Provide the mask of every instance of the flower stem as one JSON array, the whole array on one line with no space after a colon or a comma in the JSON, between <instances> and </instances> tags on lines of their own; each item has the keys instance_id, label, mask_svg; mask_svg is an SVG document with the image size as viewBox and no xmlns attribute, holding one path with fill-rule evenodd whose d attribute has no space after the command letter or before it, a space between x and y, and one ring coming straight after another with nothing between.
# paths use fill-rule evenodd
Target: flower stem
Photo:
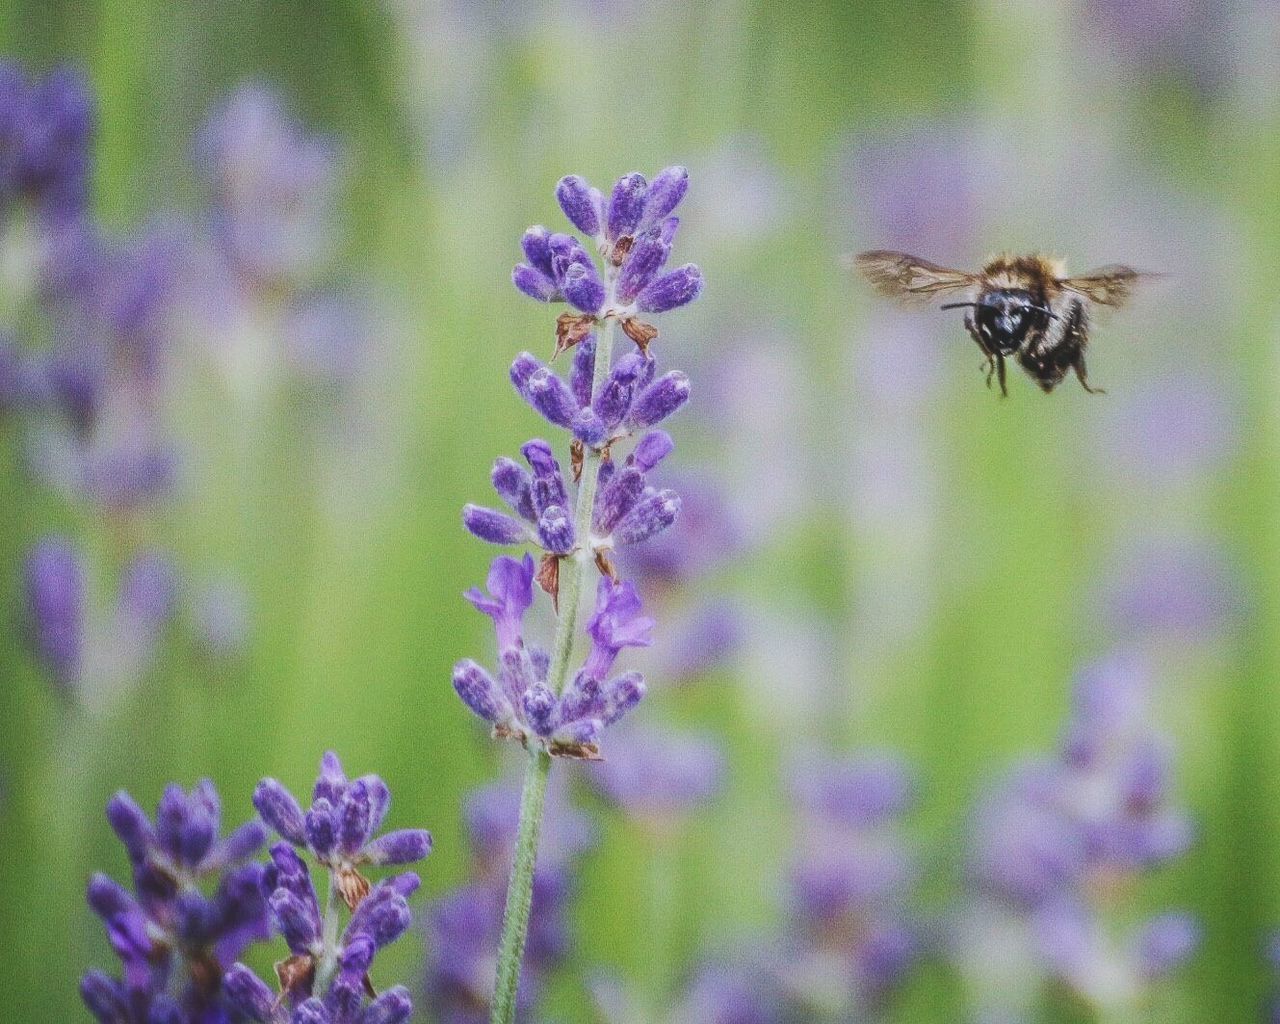
<instances>
[{"instance_id":1,"label":"flower stem","mask_svg":"<svg viewBox=\"0 0 1280 1024\"><path fill-rule=\"evenodd\" d=\"M328 890L325 905L322 933L323 953L316 968L316 990L325 991L337 967L339 911L337 893L337 872L330 869Z\"/></svg>"},{"instance_id":2,"label":"flower stem","mask_svg":"<svg viewBox=\"0 0 1280 1024\"><path fill-rule=\"evenodd\" d=\"M500 943L491 1024L513 1024L516 1011L516 998L529 922L537 850L551 763L548 753L535 749L530 755L524 781L516 846L508 890ZM589 592L590 577L595 570L590 541L601 454L587 449L576 496L575 528L579 548L565 561L570 571L560 574L559 615L552 646L547 685L558 695L565 686L584 594ZM597 395L610 369L614 319L607 318L598 335L591 396Z\"/></svg>"}]
</instances>

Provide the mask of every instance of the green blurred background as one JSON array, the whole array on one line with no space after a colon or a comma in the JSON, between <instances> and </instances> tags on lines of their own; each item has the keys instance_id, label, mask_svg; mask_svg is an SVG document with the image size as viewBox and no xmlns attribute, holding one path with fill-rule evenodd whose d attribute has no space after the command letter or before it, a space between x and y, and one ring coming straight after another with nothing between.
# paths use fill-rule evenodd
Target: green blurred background
<instances>
[{"instance_id":1,"label":"green blurred background","mask_svg":"<svg viewBox=\"0 0 1280 1024\"><path fill-rule=\"evenodd\" d=\"M672 926L682 960L765 927L778 915L778 871L790 840L778 765L796 746L889 744L917 764L923 803L911 821L931 869L928 898L944 900L954 881L972 798L1013 757L1054 743L1075 669L1114 644L1098 597L1144 539L1194 534L1221 548L1235 571L1239 614L1207 641L1158 643L1166 725L1180 746L1179 789L1203 827L1192 853L1140 887L1144 906L1187 905L1204 917L1207 940L1159 1019L1253 1021L1269 981L1260 942L1280 916L1280 716L1272 696L1280 637L1280 420L1275 410L1280 239L1280 96L1275 9L1265 2L1173 4L1176 46L1126 42L1104 12L1074 4L989 2L438 5L421 0L7 2L0 5L2 52L38 69L69 58L87 65L101 101L93 188L101 217L118 230L196 202L190 139L211 105L247 77L274 83L302 122L340 138L347 155L341 273L373 284L389 309L376 384L359 408L380 425L347 451L318 431L287 392L246 418L194 385L174 415L201 468L179 502L150 527L198 570L234 566L251 591L252 639L245 662L212 668L172 643L145 680L101 711L70 706L53 692L10 627L1 652L0 985L9 1021L85 1020L75 979L111 954L80 893L90 870L126 868L101 807L123 785L151 807L166 781L213 777L233 817L248 816L253 782L268 773L302 789L329 746L356 772L379 771L394 791L393 825L429 824L437 847L424 875L429 893L457 882L465 870L459 802L501 763L447 684L454 660L489 652L488 625L459 599L492 555L459 528L460 504L486 498L490 459L542 430L505 381L514 353L549 349L549 316L507 283L524 226L558 221L551 188L564 172L604 182L625 171L686 163L694 182L679 254L700 264L709 283L703 304L664 323L665 357L679 366L686 341L700 368L736 358L741 337L767 331L798 387L778 438L798 470L768 537L715 582L803 635L801 653L749 659L652 713L715 727L729 743L730 791L682 840L671 885L685 911ZM926 340L901 359L875 342L896 323L840 267L844 251L916 243L937 261L972 266L993 249L1049 249L1077 268L1120 260L1172 273L1132 313L1099 328L1090 371L1111 394L1094 399L1069 382L1047 399L1019 377L1004 402L982 387L977 355L956 322L911 328ZM642 974L647 958L645 846L615 821L585 865L576 962ZM10 623L19 620L21 553L46 529L100 530L29 481L11 431L0 446L0 602ZM1185 380L1218 397L1227 411L1190 472L1146 473L1163 440L1126 414L1138 396ZM947 220L958 199L942 178L860 193L859 153L905 131L972 167L963 231ZM945 967L919 972L896 1011L902 1020L956 1020L959 986ZM703 430L689 445L687 471L772 439ZM921 491L867 484L867 461L921 458ZM879 236L885 202L931 208L940 211L900 238ZM569 979L557 995L562 1019L578 1020Z\"/></svg>"}]
</instances>

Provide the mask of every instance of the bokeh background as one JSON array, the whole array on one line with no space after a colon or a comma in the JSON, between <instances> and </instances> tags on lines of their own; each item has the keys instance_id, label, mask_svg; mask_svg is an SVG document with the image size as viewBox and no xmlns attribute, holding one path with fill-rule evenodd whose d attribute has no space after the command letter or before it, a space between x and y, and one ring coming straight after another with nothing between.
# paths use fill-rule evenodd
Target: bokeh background
<instances>
[{"instance_id":1,"label":"bokeh background","mask_svg":"<svg viewBox=\"0 0 1280 1024\"><path fill-rule=\"evenodd\" d=\"M627 170L690 167L679 254L702 265L706 296L663 322L662 356L694 377L694 401L675 423L680 475L701 498L676 571L650 573L661 638L646 660L654 694L637 721L696 730L718 744L723 767L712 798L658 828L581 790L599 837L577 863L571 951L551 978L543 1019L593 1021L583 991L605 972L652 1000L638 1019L660 1019L702 958L758 948L787 925L789 866L811 836L787 786L797 757L893 750L909 767L916 798L900 821L919 879L905 895L924 953L877 1012L898 1021L1002 1020L947 936L967 891L976 806L1017 760L1058 750L1078 673L1109 658L1138 658L1153 682L1148 721L1177 753L1166 796L1196 824L1189 849L1132 881L1110 904L1119 920L1179 907L1198 916L1203 942L1126 1020L1256 1021L1275 979L1265 945L1280 916L1280 715L1274 697L1280 647L1280 424L1275 397L1280 321L1280 12L1267 0L825 3L514 3L9 0L0 7L2 52L36 76L65 61L84 69L96 98L89 173L92 215L111 239L122 304L136 294L160 368L147 378L142 426L127 399L101 445L156 442L172 459L158 475L108 461L92 494L67 482L76 447L21 401L0 401L0 838L0 987L10 1021L85 1020L76 978L112 955L81 895L89 872L127 867L101 809L120 786L151 807L166 781L212 777L238 820L263 774L305 789L325 748L392 785L392 824L432 827L426 903L469 872L462 808L469 793L511 769L448 686L454 660L490 656L489 626L458 595L482 579L491 552L460 529L459 506L487 498L490 460L547 429L510 391L506 367L520 349L549 354L552 316L509 286L522 229L561 222L552 187L570 171L604 184ZM906 314L873 301L840 264L843 252L897 247L964 268L1001 249L1056 252L1076 270L1115 261L1164 272L1125 313L1098 327L1089 368L1101 398L1067 383L1048 398L1015 376L1007 401L983 387L978 355L954 316ZM23 560L47 536L67 537L84 560L90 625L75 669L36 655ZM261 288L231 284L218 257L217 201L259 188L287 250L267 249ZM0 290L13 343L30 356L59 344L32 290L18 214L9 208ZM1086 1003L1049 978L1025 1008L1031 1020L1093 1020ZM139 552L162 552L163 608L138 607L125 584ZM709 614L725 616L701 664L676 643ZM415 937L378 967L391 980L418 977L422 942Z\"/></svg>"}]
</instances>

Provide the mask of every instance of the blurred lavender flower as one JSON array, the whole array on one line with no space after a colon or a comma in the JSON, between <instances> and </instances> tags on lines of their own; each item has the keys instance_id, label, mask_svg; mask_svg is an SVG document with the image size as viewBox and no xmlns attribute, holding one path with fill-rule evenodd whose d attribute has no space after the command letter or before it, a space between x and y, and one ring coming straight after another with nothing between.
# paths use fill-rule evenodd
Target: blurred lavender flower
<instances>
[{"instance_id":1,"label":"blurred lavender flower","mask_svg":"<svg viewBox=\"0 0 1280 1024\"><path fill-rule=\"evenodd\" d=\"M270 926L262 888L263 868L246 860L258 853L266 834L258 822L249 822L220 839L221 805L212 783L204 779L188 793L173 785L164 790L153 823L127 793L117 793L107 806L108 820L124 845L133 869L134 893L102 874L95 874L88 884L88 904L104 921L112 947L121 960L122 974L118 979L96 970L85 974L80 988L87 1007L102 1024L191 1024L227 1020L230 1009L221 989L224 971L248 944L268 938Z\"/></svg>"},{"instance_id":2,"label":"blurred lavender flower","mask_svg":"<svg viewBox=\"0 0 1280 1024\"><path fill-rule=\"evenodd\" d=\"M349 781L337 756L331 752L324 754L310 807L306 813L285 786L270 777L259 782L253 801L263 820L284 839L270 848L271 860L261 878L275 924L288 945L290 956L276 966L282 994L277 998L250 969L238 963L228 972L224 991L237 1012L262 1024L362 1024L405 1021L413 1014L407 989L395 987L376 997L368 975L375 952L398 939L412 924L408 899L421 884L418 875L410 871L388 876L371 886L358 869L366 865L400 865L419 861L431 851L431 834L416 828L375 835L389 808L390 792L381 778L373 774ZM327 896L322 901L307 864L298 851L307 852L328 874ZM351 912L340 932L339 901Z\"/></svg>"},{"instance_id":3,"label":"blurred lavender flower","mask_svg":"<svg viewBox=\"0 0 1280 1024\"><path fill-rule=\"evenodd\" d=\"M586 779L602 796L630 818L651 829L666 831L677 827L692 813L719 795L724 783L725 761L720 747L711 736L684 733L649 726L629 725L617 730L611 741L609 758L588 768Z\"/></svg>"},{"instance_id":4,"label":"blurred lavender flower","mask_svg":"<svg viewBox=\"0 0 1280 1024\"><path fill-rule=\"evenodd\" d=\"M1130 552L1114 559L1117 567L1103 595L1108 618L1124 637L1136 638L1166 638L1179 643L1216 636L1234 620L1242 605L1240 583L1224 552L1200 538L1173 538L1138 543Z\"/></svg>"},{"instance_id":5,"label":"blurred lavender flower","mask_svg":"<svg viewBox=\"0 0 1280 1024\"><path fill-rule=\"evenodd\" d=\"M470 880L439 898L426 912L427 956L425 991L430 1009L440 1024L483 1024L488 1021L496 974L498 948L503 918L505 884L515 844L520 788L499 782L476 791L467 800L466 821L472 859ZM562 787L552 784L544 824L548 841L540 852L534 880L528 941L519 986L518 1002L521 1020L532 1012L548 974L563 962L571 947L567 913L574 890L571 870L576 858L595 843L595 831L589 819L566 804Z\"/></svg>"},{"instance_id":6,"label":"blurred lavender flower","mask_svg":"<svg viewBox=\"0 0 1280 1024\"><path fill-rule=\"evenodd\" d=\"M803 819L791 873L791 949L780 971L791 997L811 1012L842 1018L869 1012L895 990L918 957L920 942L906 905L916 878L915 859L902 833L899 820L915 800L907 767L897 758L883 753L843 759L809 756L799 761L791 773L793 795Z\"/></svg>"},{"instance_id":7,"label":"blurred lavender flower","mask_svg":"<svg viewBox=\"0 0 1280 1024\"><path fill-rule=\"evenodd\" d=\"M964 953L987 944L981 933L1017 931L1034 944L1036 970L1061 982L1092 1006L1108 1010L1133 1004L1149 992L1149 987L1191 955L1198 943L1198 925L1183 913L1157 915L1119 939L1110 921L1126 882L1185 853L1192 839L1192 823L1169 799L1172 765L1170 748L1150 723L1154 685L1142 662L1119 655L1084 670L1076 682L1072 713L1056 758L1021 764L978 812L972 834L969 869L978 894L958 935L960 966L972 976L986 971Z\"/></svg>"},{"instance_id":8,"label":"blurred lavender flower","mask_svg":"<svg viewBox=\"0 0 1280 1024\"><path fill-rule=\"evenodd\" d=\"M277 94L263 84L246 84L234 92L200 130L195 147L197 165L213 194L212 229L232 264L249 278L264 284L307 279L326 261L335 248L334 214L339 173L338 150L331 140L311 135L287 115Z\"/></svg>"},{"instance_id":9,"label":"blurred lavender flower","mask_svg":"<svg viewBox=\"0 0 1280 1024\"><path fill-rule=\"evenodd\" d=\"M203 654L217 661L228 660L240 656L248 646L251 630L250 598L241 582L233 577L228 576L208 582L196 589L191 604L191 612L197 645Z\"/></svg>"},{"instance_id":10,"label":"blurred lavender flower","mask_svg":"<svg viewBox=\"0 0 1280 1024\"><path fill-rule=\"evenodd\" d=\"M670 1024L780 1024L787 1019L784 1004L771 980L769 971L757 963L715 960L698 966L688 984L674 999L670 1008L663 1013L662 1019ZM591 993L602 1024L634 1024L655 1018L646 1014L620 979L613 977L598 977L591 982Z\"/></svg>"},{"instance_id":11,"label":"blurred lavender flower","mask_svg":"<svg viewBox=\"0 0 1280 1024\"><path fill-rule=\"evenodd\" d=\"M66 692L79 682L82 667L85 638L85 582L83 561L69 538L56 536L44 539L31 550L26 561L26 599L29 615L30 640L36 655L57 685Z\"/></svg>"}]
</instances>

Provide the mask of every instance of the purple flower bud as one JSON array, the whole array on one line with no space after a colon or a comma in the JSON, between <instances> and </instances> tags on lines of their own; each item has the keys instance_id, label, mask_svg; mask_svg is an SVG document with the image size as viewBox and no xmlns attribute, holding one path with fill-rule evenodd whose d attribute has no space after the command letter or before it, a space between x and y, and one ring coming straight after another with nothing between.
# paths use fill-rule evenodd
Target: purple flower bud
<instances>
[{"instance_id":1,"label":"purple flower bud","mask_svg":"<svg viewBox=\"0 0 1280 1024\"><path fill-rule=\"evenodd\" d=\"M66 688L76 684L80 675L84 640L85 588L84 569L80 556L68 538L50 537L38 543L27 557L25 577L27 602L35 652L60 686Z\"/></svg>"},{"instance_id":2,"label":"purple flower bud","mask_svg":"<svg viewBox=\"0 0 1280 1024\"><path fill-rule=\"evenodd\" d=\"M151 822L145 813L127 792L121 790L116 793L107 804L106 812L109 823L124 846L131 861L136 864L145 860L147 853L157 842L156 834Z\"/></svg>"},{"instance_id":3,"label":"purple flower bud","mask_svg":"<svg viewBox=\"0 0 1280 1024\"><path fill-rule=\"evenodd\" d=\"M544 364L528 351L519 354L512 363L510 370L510 378L518 393L527 400L527 388L529 380Z\"/></svg>"},{"instance_id":4,"label":"purple flower bud","mask_svg":"<svg viewBox=\"0 0 1280 1024\"><path fill-rule=\"evenodd\" d=\"M106 921L123 914L136 911L138 903L121 885L102 873L96 873L91 877L86 889L86 900L90 908Z\"/></svg>"},{"instance_id":5,"label":"purple flower bud","mask_svg":"<svg viewBox=\"0 0 1280 1024\"><path fill-rule=\"evenodd\" d=\"M693 302L700 295L704 282L700 271L694 264L687 264L658 278L650 284L637 296L636 307L640 312L653 313L665 312Z\"/></svg>"},{"instance_id":6,"label":"purple flower bud","mask_svg":"<svg viewBox=\"0 0 1280 1024\"><path fill-rule=\"evenodd\" d=\"M557 375L545 367L540 367L528 379L525 386L525 396L534 409L552 423L566 429L570 428L579 408L576 399L568 385Z\"/></svg>"},{"instance_id":7,"label":"purple flower bud","mask_svg":"<svg viewBox=\"0 0 1280 1024\"><path fill-rule=\"evenodd\" d=\"M337 754L332 751L328 751L322 756L319 774L313 790L313 800L326 799L332 806L339 803L347 785L347 778Z\"/></svg>"},{"instance_id":8,"label":"purple flower bud","mask_svg":"<svg viewBox=\"0 0 1280 1024\"><path fill-rule=\"evenodd\" d=\"M228 968L223 980L223 988L228 999L236 1010L261 1024L265 1024L273 1019L276 1003L275 993L251 970L243 964L237 963Z\"/></svg>"},{"instance_id":9,"label":"purple flower bud","mask_svg":"<svg viewBox=\"0 0 1280 1024\"><path fill-rule=\"evenodd\" d=\"M1196 920L1189 914L1171 912L1155 916L1143 926L1138 938L1137 954L1140 967L1145 977L1156 978L1168 973L1188 959L1200 944L1200 928Z\"/></svg>"},{"instance_id":10,"label":"purple flower bud","mask_svg":"<svg viewBox=\"0 0 1280 1024\"><path fill-rule=\"evenodd\" d=\"M127 999L121 985L100 971L94 970L85 974L81 981L80 988L81 996L87 1008L101 1024L128 1024L131 1013Z\"/></svg>"},{"instance_id":11,"label":"purple flower bud","mask_svg":"<svg viewBox=\"0 0 1280 1024\"><path fill-rule=\"evenodd\" d=\"M557 283L563 287L565 275L571 266L577 265L594 268L594 263L591 257L578 239L572 235L561 233L556 233L549 236L548 241L553 275Z\"/></svg>"},{"instance_id":12,"label":"purple flower bud","mask_svg":"<svg viewBox=\"0 0 1280 1024\"><path fill-rule=\"evenodd\" d=\"M568 506L568 496L560 466L546 441L534 440L525 444L521 449L533 471L533 505L535 510L539 512L552 505Z\"/></svg>"},{"instance_id":13,"label":"purple flower bud","mask_svg":"<svg viewBox=\"0 0 1280 1024\"><path fill-rule=\"evenodd\" d=\"M529 264L536 270L549 278L554 278L551 253L549 242L551 236L547 229L539 224L529 228L522 237L521 244L522 250Z\"/></svg>"},{"instance_id":14,"label":"purple flower bud","mask_svg":"<svg viewBox=\"0 0 1280 1024\"><path fill-rule=\"evenodd\" d=\"M535 518L532 500L532 479L528 471L510 459L501 456L495 462L491 475L491 481L495 490L506 504L525 519Z\"/></svg>"},{"instance_id":15,"label":"purple flower bud","mask_svg":"<svg viewBox=\"0 0 1280 1024\"><path fill-rule=\"evenodd\" d=\"M467 659L456 664L453 673L453 685L460 698L476 715L488 722L495 723L509 720L513 714L510 703L494 679L474 661Z\"/></svg>"},{"instance_id":16,"label":"purple flower bud","mask_svg":"<svg viewBox=\"0 0 1280 1024\"><path fill-rule=\"evenodd\" d=\"M327 858L337 845L337 825L333 807L326 798L320 797L305 814L304 826L307 843L319 858Z\"/></svg>"},{"instance_id":17,"label":"purple flower bud","mask_svg":"<svg viewBox=\"0 0 1280 1024\"><path fill-rule=\"evenodd\" d=\"M584 179L576 175L570 175L561 179L556 188L556 196L565 215L572 224L586 235L594 237L600 233L600 218L598 209L590 187Z\"/></svg>"},{"instance_id":18,"label":"purple flower bud","mask_svg":"<svg viewBox=\"0 0 1280 1024\"><path fill-rule=\"evenodd\" d=\"M334 1024L333 1018L323 1002L319 998L311 997L298 1005L290 1018L290 1024Z\"/></svg>"},{"instance_id":19,"label":"purple flower bud","mask_svg":"<svg viewBox=\"0 0 1280 1024\"><path fill-rule=\"evenodd\" d=\"M307 904L291 891L282 888L276 890L268 900L278 927L290 950L295 954L301 955L313 952L313 948L320 940L319 923L314 917Z\"/></svg>"},{"instance_id":20,"label":"purple flower bud","mask_svg":"<svg viewBox=\"0 0 1280 1024\"><path fill-rule=\"evenodd\" d=\"M554 727L557 704L556 697L545 684L537 683L523 695L522 703L526 718L539 736L548 736Z\"/></svg>"},{"instance_id":21,"label":"purple flower bud","mask_svg":"<svg viewBox=\"0 0 1280 1024\"><path fill-rule=\"evenodd\" d=\"M528 539L528 531L525 525L519 521L498 511L468 503L463 507L463 520L465 528L473 535L486 542L498 545L516 545L525 543Z\"/></svg>"},{"instance_id":22,"label":"purple flower bud","mask_svg":"<svg viewBox=\"0 0 1280 1024\"><path fill-rule=\"evenodd\" d=\"M688 185L688 170L682 166L676 165L664 169L658 173L650 184L639 229L646 230L669 216L680 203L687 191Z\"/></svg>"},{"instance_id":23,"label":"purple flower bud","mask_svg":"<svg viewBox=\"0 0 1280 1024\"><path fill-rule=\"evenodd\" d=\"M687 402L690 392L690 383L687 375L679 371L669 371L650 385L636 400L631 410L630 422L637 428L650 427L669 417Z\"/></svg>"},{"instance_id":24,"label":"purple flower bud","mask_svg":"<svg viewBox=\"0 0 1280 1024\"><path fill-rule=\"evenodd\" d=\"M570 376L570 385L579 406L586 409L591 403L596 346L595 335L591 334L577 345L575 351Z\"/></svg>"},{"instance_id":25,"label":"purple flower bud","mask_svg":"<svg viewBox=\"0 0 1280 1024\"><path fill-rule=\"evenodd\" d=\"M538 533L541 544L547 551L560 555L568 554L573 548L576 540L573 520L562 506L552 505L543 511L538 522Z\"/></svg>"},{"instance_id":26,"label":"purple flower bud","mask_svg":"<svg viewBox=\"0 0 1280 1024\"><path fill-rule=\"evenodd\" d=\"M563 297L554 280L530 265L521 263L514 266L511 277L512 282L517 289L526 295L540 302L560 301Z\"/></svg>"},{"instance_id":27,"label":"purple flower bud","mask_svg":"<svg viewBox=\"0 0 1280 1024\"><path fill-rule=\"evenodd\" d=\"M619 274L616 290L617 299L620 303L629 304L651 283L670 257L671 245L656 234L646 233L638 238L628 254Z\"/></svg>"},{"instance_id":28,"label":"purple flower bud","mask_svg":"<svg viewBox=\"0 0 1280 1024\"><path fill-rule=\"evenodd\" d=\"M572 431L575 438L587 446L593 448L599 447L604 442L608 435L608 430L603 422L592 408L583 408L576 416L572 425Z\"/></svg>"},{"instance_id":29,"label":"purple flower bud","mask_svg":"<svg viewBox=\"0 0 1280 1024\"><path fill-rule=\"evenodd\" d=\"M431 852L433 843L431 833L423 829L404 829L386 833L369 843L365 851L368 862L378 865L396 865L414 863L424 858Z\"/></svg>"},{"instance_id":30,"label":"purple flower bud","mask_svg":"<svg viewBox=\"0 0 1280 1024\"><path fill-rule=\"evenodd\" d=\"M361 780L356 780L348 789L338 810L337 818L339 825L339 840L342 851L349 856L353 855L362 848L369 838L372 825L372 802L368 784Z\"/></svg>"},{"instance_id":31,"label":"purple flower bud","mask_svg":"<svg viewBox=\"0 0 1280 1024\"><path fill-rule=\"evenodd\" d=\"M587 678L601 680L607 674L620 651L625 647L650 645L654 620L643 614L643 606L633 584L629 582L615 583L607 577L602 577L598 585L594 611L585 628L593 642L591 651L582 670Z\"/></svg>"},{"instance_id":32,"label":"purple flower bud","mask_svg":"<svg viewBox=\"0 0 1280 1024\"><path fill-rule=\"evenodd\" d=\"M600 492L595 511L594 522L595 529L602 535L610 535L618 524L641 500L646 486L644 475L636 466L628 466L616 472Z\"/></svg>"},{"instance_id":33,"label":"purple flower bud","mask_svg":"<svg viewBox=\"0 0 1280 1024\"><path fill-rule=\"evenodd\" d=\"M625 545L639 543L660 533L672 525L679 515L681 504L679 496L671 489L664 489L640 501L613 532L615 541L619 545Z\"/></svg>"},{"instance_id":34,"label":"purple flower bud","mask_svg":"<svg viewBox=\"0 0 1280 1024\"><path fill-rule=\"evenodd\" d=\"M593 403L593 409L608 429L615 427L626 417L631 405L635 382L641 376L646 360L637 353L629 353L617 361L607 377Z\"/></svg>"},{"instance_id":35,"label":"purple flower bud","mask_svg":"<svg viewBox=\"0 0 1280 1024\"><path fill-rule=\"evenodd\" d=\"M633 234L641 222L649 189L645 177L637 172L633 172L618 179L611 194L607 216L607 236L610 241L615 241L621 237Z\"/></svg>"},{"instance_id":36,"label":"purple flower bud","mask_svg":"<svg viewBox=\"0 0 1280 1024\"><path fill-rule=\"evenodd\" d=\"M218 845L213 861L207 858L204 866L210 868L216 867L220 868L241 862L255 855L267 839L267 832L263 825L256 821L248 821L235 830Z\"/></svg>"},{"instance_id":37,"label":"purple flower bud","mask_svg":"<svg viewBox=\"0 0 1280 1024\"><path fill-rule=\"evenodd\" d=\"M402 986L396 986L383 993L362 1011L357 1024L405 1024L413 1014L412 1002L408 990Z\"/></svg>"},{"instance_id":38,"label":"purple flower bud","mask_svg":"<svg viewBox=\"0 0 1280 1024\"><path fill-rule=\"evenodd\" d=\"M611 681L603 690L604 705L601 720L607 726L619 720L640 702L647 690L642 676L637 672L629 672Z\"/></svg>"},{"instance_id":39,"label":"purple flower bud","mask_svg":"<svg viewBox=\"0 0 1280 1024\"><path fill-rule=\"evenodd\" d=\"M627 462L633 465L646 474L655 467L674 450L674 443L670 435L661 430L655 430L647 433L641 437Z\"/></svg>"},{"instance_id":40,"label":"purple flower bud","mask_svg":"<svg viewBox=\"0 0 1280 1024\"><path fill-rule=\"evenodd\" d=\"M353 915L346 931L348 939L363 935L368 937L378 949L398 939L411 924L411 913L404 896L391 887L374 889Z\"/></svg>"},{"instance_id":41,"label":"purple flower bud","mask_svg":"<svg viewBox=\"0 0 1280 1024\"><path fill-rule=\"evenodd\" d=\"M560 289L567 301L581 312L592 315L599 314L605 302L606 290L594 266L590 264L572 263L565 270L560 280Z\"/></svg>"},{"instance_id":42,"label":"purple flower bud","mask_svg":"<svg viewBox=\"0 0 1280 1024\"><path fill-rule=\"evenodd\" d=\"M265 778L258 783L252 798L254 806L264 821L284 839L297 846L305 845L303 812L296 799L279 781L272 778Z\"/></svg>"}]
</instances>

